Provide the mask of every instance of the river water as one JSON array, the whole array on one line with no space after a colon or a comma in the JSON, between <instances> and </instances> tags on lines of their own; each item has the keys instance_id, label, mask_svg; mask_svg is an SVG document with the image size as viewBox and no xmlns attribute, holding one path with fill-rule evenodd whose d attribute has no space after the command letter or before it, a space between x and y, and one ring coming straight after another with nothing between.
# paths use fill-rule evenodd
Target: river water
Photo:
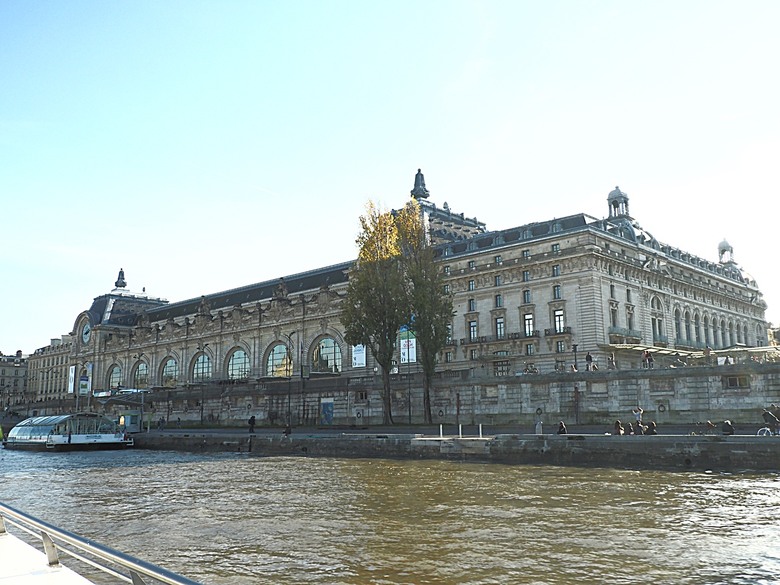
<instances>
[{"instance_id":1,"label":"river water","mask_svg":"<svg viewBox=\"0 0 780 585\"><path fill-rule=\"evenodd\" d=\"M77 534L208 584L559 584L589 583L752 584L780 582L780 478L775 475L744 475L592 469L421 461L253 457L243 454L209 455L136 450L87 453L34 453L0 450L0 501Z\"/></svg>"}]
</instances>

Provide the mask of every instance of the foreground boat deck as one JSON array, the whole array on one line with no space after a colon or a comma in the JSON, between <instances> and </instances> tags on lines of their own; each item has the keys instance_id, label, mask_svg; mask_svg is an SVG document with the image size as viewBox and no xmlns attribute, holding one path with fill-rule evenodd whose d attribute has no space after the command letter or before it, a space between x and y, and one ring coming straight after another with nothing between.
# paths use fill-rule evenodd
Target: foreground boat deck
<instances>
[{"instance_id":1,"label":"foreground boat deck","mask_svg":"<svg viewBox=\"0 0 780 585\"><path fill-rule=\"evenodd\" d=\"M10 533L0 534L0 584L5 585L94 585L92 582L74 572L61 564L54 566L49 566L45 553L24 542Z\"/></svg>"}]
</instances>

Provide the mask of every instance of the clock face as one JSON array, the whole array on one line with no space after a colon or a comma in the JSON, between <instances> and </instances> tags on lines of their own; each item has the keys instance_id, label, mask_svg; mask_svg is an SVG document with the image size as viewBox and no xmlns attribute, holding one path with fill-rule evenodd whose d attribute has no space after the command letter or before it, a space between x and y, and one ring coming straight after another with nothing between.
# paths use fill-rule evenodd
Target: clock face
<instances>
[{"instance_id":1,"label":"clock face","mask_svg":"<svg viewBox=\"0 0 780 585\"><path fill-rule=\"evenodd\" d=\"M88 343L90 339L91 333L91 328L88 322L83 326L82 333L82 340L84 343Z\"/></svg>"}]
</instances>

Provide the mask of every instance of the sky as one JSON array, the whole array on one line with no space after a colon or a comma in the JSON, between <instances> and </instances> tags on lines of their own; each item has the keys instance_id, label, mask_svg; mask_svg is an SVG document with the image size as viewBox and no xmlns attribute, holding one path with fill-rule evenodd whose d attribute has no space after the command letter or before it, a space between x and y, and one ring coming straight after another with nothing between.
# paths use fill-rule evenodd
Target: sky
<instances>
[{"instance_id":1,"label":"sky","mask_svg":"<svg viewBox=\"0 0 780 585\"><path fill-rule=\"evenodd\" d=\"M111 288L123 267L129 290L176 302L355 259L359 220L369 199L388 209L402 207L421 167L433 203L478 219L493 231L580 213L600 218L608 215L607 195L616 186L628 194L631 216L658 240L714 262L723 238L733 246L735 260L757 281L767 303L767 321L780 324L780 280L775 249L780 143L780 78L778 74L780 2L770 1L395 0L391 1L89 0L3 0L0 4L0 295L0 351L29 353L72 331L77 316Z\"/></svg>"}]
</instances>

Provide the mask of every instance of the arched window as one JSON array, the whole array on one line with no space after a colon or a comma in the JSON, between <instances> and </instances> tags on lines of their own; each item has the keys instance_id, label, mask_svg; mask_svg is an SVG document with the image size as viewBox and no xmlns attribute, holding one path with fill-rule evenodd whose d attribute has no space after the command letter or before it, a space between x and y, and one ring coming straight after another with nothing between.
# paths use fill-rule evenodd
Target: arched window
<instances>
[{"instance_id":1,"label":"arched window","mask_svg":"<svg viewBox=\"0 0 780 585\"><path fill-rule=\"evenodd\" d=\"M278 343L270 350L266 363L266 376L271 377L290 377L292 374L292 359L289 353L288 347L282 343Z\"/></svg>"},{"instance_id":2,"label":"arched window","mask_svg":"<svg viewBox=\"0 0 780 585\"><path fill-rule=\"evenodd\" d=\"M700 318L697 312L694 316L694 338L697 343L701 343L701 327Z\"/></svg>"},{"instance_id":3,"label":"arched window","mask_svg":"<svg viewBox=\"0 0 780 585\"><path fill-rule=\"evenodd\" d=\"M651 322L653 337L654 341L664 341L665 332L663 306L660 300L657 296L653 296L651 300Z\"/></svg>"},{"instance_id":4,"label":"arched window","mask_svg":"<svg viewBox=\"0 0 780 585\"><path fill-rule=\"evenodd\" d=\"M249 357L246 352L240 349L236 349L231 355L228 364L227 373L230 380L235 380L248 378L250 371Z\"/></svg>"},{"instance_id":5,"label":"arched window","mask_svg":"<svg viewBox=\"0 0 780 585\"><path fill-rule=\"evenodd\" d=\"M212 377L212 363L210 358L206 353L201 353L196 359L193 365L192 376L192 382L199 382L207 380Z\"/></svg>"},{"instance_id":6,"label":"arched window","mask_svg":"<svg viewBox=\"0 0 780 585\"><path fill-rule=\"evenodd\" d=\"M140 389L148 388L149 382L148 370L148 366L145 362L141 361L137 365L133 374L132 385L133 388Z\"/></svg>"},{"instance_id":7,"label":"arched window","mask_svg":"<svg viewBox=\"0 0 780 585\"><path fill-rule=\"evenodd\" d=\"M691 318L690 314L687 310L684 317L685 325L685 337L686 341L691 341L692 337L691 336Z\"/></svg>"},{"instance_id":8,"label":"arched window","mask_svg":"<svg viewBox=\"0 0 780 585\"><path fill-rule=\"evenodd\" d=\"M312 356L311 371L318 373L342 373L342 357L339 345L331 337L327 337L320 340L315 347Z\"/></svg>"},{"instance_id":9,"label":"arched window","mask_svg":"<svg viewBox=\"0 0 780 585\"><path fill-rule=\"evenodd\" d=\"M161 378L162 386L171 388L177 386L179 372L177 360L169 357L164 363L161 374Z\"/></svg>"},{"instance_id":10,"label":"arched window","mask_svg":"<svg viewBox=\"0 0 780 585\"><path fill-rule=\"evenodd\" d=\"M120 367L114 364L109 371L108 380L108 387L110 390L114 390L118 389L121 383L122 371Z\"/></svg>"},{"instance_id":11,"label":"arched window","mask_svg":"<svg viewBox=\"0 0 780 585\"><path fill-rule=\"evenodd\" d=\"M681 327L682 329L681 318L680 310L676 310L674 315L675 325L675 337L678 341L682 340L682 334Z\"/></svg>"}]
</instances>

